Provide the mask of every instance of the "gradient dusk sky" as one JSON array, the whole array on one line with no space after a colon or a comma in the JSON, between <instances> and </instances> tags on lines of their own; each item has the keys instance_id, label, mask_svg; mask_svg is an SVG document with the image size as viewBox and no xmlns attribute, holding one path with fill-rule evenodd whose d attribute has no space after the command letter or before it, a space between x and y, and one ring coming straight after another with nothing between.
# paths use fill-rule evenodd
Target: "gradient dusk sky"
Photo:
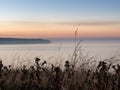
<instances>
[{"instance_id":1,"label":"gradient dusk sky","mask_svg":"<svg viewBox=\"0 0 120 90\"><path fill-rule=\"evenodd\" d=\"M78 37L83 38L120 38L120 0L0 0L0 37L4 37L31 38L73 38L74 36L74 32L75 30L78 26L80 24L78 33Z\"/></svg>"}]
</instances>

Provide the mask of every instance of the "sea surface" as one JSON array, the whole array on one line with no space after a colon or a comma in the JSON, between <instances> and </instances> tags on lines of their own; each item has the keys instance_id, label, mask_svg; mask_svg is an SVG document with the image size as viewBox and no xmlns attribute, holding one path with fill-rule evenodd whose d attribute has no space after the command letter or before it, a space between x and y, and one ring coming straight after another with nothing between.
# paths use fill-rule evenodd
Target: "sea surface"
<instances>
[{"instance_id":1,"label":"sea surface","mask_svg":"<svg viewBox=\"0 0 120 90\"><path fill-rule=\"evenodd\" d=\"M81 40L77 40L75 44L75 40L51 40L51 43L49 44L30 44L6 45L0 45L0 58L6 66L7 65L15 65L22 64L24 63L29 64L34 62L35 57L38 57L42 59L40 60L45 60L50 62L53 63L63 62L65 60L69 59L71 57L78 42L82 41ZM110 57L115 55L119 53L120 53L120 41L119 39L117 40L83 40L80 44L83 55L84 54L91 56L93 56L98 59L102 59Z\"/></svg>"}]
</instances>

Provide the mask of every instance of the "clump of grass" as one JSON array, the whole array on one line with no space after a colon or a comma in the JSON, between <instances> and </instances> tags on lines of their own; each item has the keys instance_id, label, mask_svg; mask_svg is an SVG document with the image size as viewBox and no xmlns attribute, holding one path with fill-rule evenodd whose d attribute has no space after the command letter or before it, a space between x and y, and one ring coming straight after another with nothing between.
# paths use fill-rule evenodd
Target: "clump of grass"
<instances>
[{"instance_id":1,"label":"clump of grass","mask_svg":"<svg viewBox=\"0 0 120 90\"><path fill-rule=\"evenodd\" d=\"M56 66L52 64L48 67L45 67L45 64L48 64L47 61L43 61L39 58L35 58L35 63L29 67L28 67L24 65L20 68L19 69L11 68L11 66L4 66L2 63L2 61L0 61L0 90L120 90L120 66L119 64L115 65L107 62L108 61L100 61L96 67L95 70L89 69L85 69L80 67L76 67L69 61L65 61L64 68L63 70L60 66ZM111 69L113 69L113 72L111 72Z\"/></svg>"}]
</instances>

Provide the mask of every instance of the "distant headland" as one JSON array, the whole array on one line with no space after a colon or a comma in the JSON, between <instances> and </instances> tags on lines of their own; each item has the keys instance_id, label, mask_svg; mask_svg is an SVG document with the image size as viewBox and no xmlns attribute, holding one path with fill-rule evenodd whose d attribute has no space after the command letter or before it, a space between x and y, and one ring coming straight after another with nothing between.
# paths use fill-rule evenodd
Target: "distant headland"
<instances>
[{"instance_id":1,"label":"distant headland","mask_svg":"<svg viewBox=\"0 0 120 90\"><path fill-rule=\"evenodd\" d=\"M33 39L19 38L0 38L0 44L49 44L50 42L50 40L44 39Z\"/></svg>"}]
</instances>

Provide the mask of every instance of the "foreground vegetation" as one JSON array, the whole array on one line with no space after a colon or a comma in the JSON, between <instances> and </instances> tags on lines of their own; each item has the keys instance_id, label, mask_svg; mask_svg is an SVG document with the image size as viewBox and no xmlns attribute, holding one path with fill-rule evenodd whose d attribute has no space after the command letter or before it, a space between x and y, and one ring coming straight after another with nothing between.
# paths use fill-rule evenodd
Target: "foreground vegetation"
<instances>
[{"instance_id":1,"label":"foreground vegetation","mask_svg":"<svg viewBox=\"0 0 120 90\"><path fill-rule=\"evenodd\" d=\"M58 65L52 64L48 62L49 60L46 61L39 58L35 58L34 61L35 62L31 65L24 65L20 67L15 68L12 66L11 65L7 66L3 65L3 63L1 59L0 62L0 90L120 90L120 65L118 64L113 63L118 61L120 61L120 57L116 58L117 55L114 56L108 59L107 59L100 61L92 57L88 57L88 55L83 55L83 54L80 43L82 42L79 42L79 43L75 45L75 49L73 53L72 57L68 58L68 60L63 63L62 64L62 66ZM61 64L61 63L57 63L60 64Z\"/></svg>"},{"instance_id":2,"label":"foreground vegetation","mask_svg":"<svg viewBox=\"0 0 120 90\"><path fill-rule=\"evenodd\" d=\"M58 66L54 66L53 64L46 66L48 64L46 61L42 61L38 58L36 58L35 61L35 65L31 65L30 67L24 66L20 68L12 68L12 66L4 66L2 63L2 61L0 61L0 90L120 90L120 65L113 65L110 63L104 61L100 61L96 67L94 68L96 69L91 69L89 68L85 69L81 67L77 67L73 64L70 64L70 61L66 61L64 65L64 69ZM109 71L112 70L113 68L113 71Z\"/></svg>"}]
</instances>

